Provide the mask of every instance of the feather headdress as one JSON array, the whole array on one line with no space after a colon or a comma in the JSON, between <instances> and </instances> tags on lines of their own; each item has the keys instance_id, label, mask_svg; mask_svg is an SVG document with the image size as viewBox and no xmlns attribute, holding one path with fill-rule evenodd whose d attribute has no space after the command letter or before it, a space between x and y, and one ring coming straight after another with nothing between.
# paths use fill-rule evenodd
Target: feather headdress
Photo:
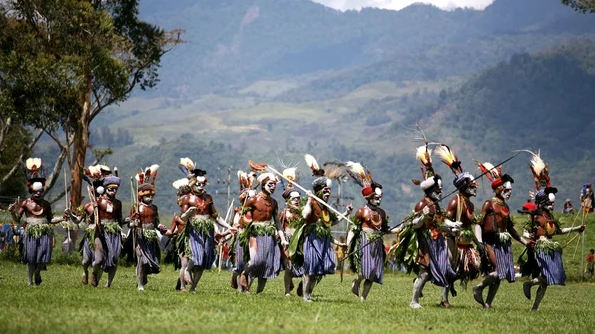
<instances>
[{"instance_id":1,"label":"feather headdress","mask_svg":"<svg viewBox=\"0 0 595 334\"><path fill-rule=\"evenodd\" d=\"M184 174L184 175L189 178L193 176L192 172L195 168L195 166L194 162L190 159L186 157L180 159L179 168Z\"/></svg>"},{"instance_id":2,"label":"feather headdress","mask_svg":"<svg viewBox=\"0 0 595 334\"><path fill-rule=\"evenodd\" d=\"M312 174L315 178L312 183L313 189L316 192L326 187L331 187L332 183L331 179L325 176L325 170L321 167L313 156L309 154L305 154L304 158L308 166L312 170Z\"/></svg>"},{"instance_id":3,"label":"feather headdress","mask_svg":"<svg viewBox=\"0 0 595 334\"><path fill-rule=\"evenodd\" d=\"M148 183L154 185L157 176L157 172L160 167L159 165L155 164L154 164L149 167L145 168L145 170L144 171L140 170L138 171L136 176L135 177L139 184Z\"/></svg>"},{"instance_id":4,"label":"feather headdress","mask_svg":"<svg viewBox=\"0 0 595 334\"><path fill-rule=\"evenodd\" d=\"M553 195L557 193L557 188L551 186L551 182L548 167L546 163L541 159L539 150L535 153L529 150L518 150L531 154L531 159L529 165L529 167L532 173L536 188L537 192L536 190L534 197L536 203L543 203L548 200L552 202L555 200L555 195Z\"/></svg>"},{"instance_id":5,"label":"feather headdress","mask_svg":"<svg viewBox=\"0 0 595 334\"><path fill-rule=\"evenodd\" d=\"M483 163L476 161L480 169L486 176L491 182L491 186L493 190L497 190L504 185L509 186L511 185L507 183L514 183L512 177L507 174L502 174L502 166L495 167L494 165L489 162L485 162Z\"/></svg>"},{"instance_id":6,"label":"feather headdress","mask_svg":"<svg viewBox=\"0 0 595 334\"><path fill-rule=\"evenodd\" d=\"M45 186L46 176L46 170L41 158L30 158L25 161L24 167L24 173L27 180L27 185L30 189L32 187L36 190L41 190Z\"/></svg>"},{"instance_id":7,"label":"feather headdress","mask_svg":"<svg viewBox=\"0 0 595 334\"><path fill-rule=\"evenodd\" d=\"M366 198L376 193L376 194L381 195L382 193L382 186L374 181L370 172L367 167L362 166L360 163L349 161L344 164L347 168L347 173L354 179L356 183L362 187L362 195Z\"/></svg>"},{"instance_id":8,"label":"feather headdress","mask_svg":"<svg viewBox=\"0 0 595 334\"><path fill-rule=\"evenodd\" d=\"M469 182L474 181L474 177L469 173L463 170L461 162L456 155L446 144L441 144L435 148L434 152L440 157L441 161L447 165L451 170L455 176L455 178L453 181L453 185L458 189L464 186Z\"/></svg>"},{"instance_id":9,"label":"feather headdress","mask_svg":"<svg viewBox=\"0 0 595 334\"><path fill-rule=\"evenodd\" d=\"M412 180L413 184L419 185L425 180L434 176L435 174L432 163L432 159L431 156L432 150L428 148L428 144L420 146L416 150L416 157L420 162L420 168L422 175L422 180L418 180L416 179Z\"/></svg>"}]
</instances>

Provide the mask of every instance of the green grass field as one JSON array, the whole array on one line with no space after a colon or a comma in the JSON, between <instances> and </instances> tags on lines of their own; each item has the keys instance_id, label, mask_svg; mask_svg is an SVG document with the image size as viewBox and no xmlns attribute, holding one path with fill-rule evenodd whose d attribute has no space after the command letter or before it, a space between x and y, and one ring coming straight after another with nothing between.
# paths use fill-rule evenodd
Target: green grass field
<instances>
[{"instance_id":1,"label":"green grass field","mask_svg":"<svg viewBox=\"0 0 595 334\"><path fill-rule=\"evenodd\" d=\"M338 274L325 277L314 291L315 303L306 303L296 296L288 297L283 296L282 278L271 280L263 293L258 295L237 293L229 287L230 272L224 270L219 277L215 271L205 273L195 294L174 291L177 274L169 265L160 274L151 276L145 291L136 291L134 267L120 267L111 288L85 286L80 283L80 266L51 264L42 274L44 283L37 287L27 287L26 282L26 267L21 264L4 261L0 264L0 287L3 292L0 301L0 333L103 333L126 332L149 333L207 332L224 331L234 333L270 332L309 333L313 332L352 333L387 333L391 331L406 333L430 332L451 333L487 332L504 333L537 331L545 333L591 333L595 328L595 283L570 283L567 287L550 287L539 312L530 312L531 303L522 294L522 282L502 284L493 309L484 310L473 300L470 288L467 292L459 288L459 295L451 299L453 309L439 309L440 289L430 284L426 285L422 302L425 308L414 310L409 308L413 277L405 274L386 274L384 285L374 285L367 302L362 302L349 291L353 274L347 274L342 284Z\"/></svg>"}]
</instances>

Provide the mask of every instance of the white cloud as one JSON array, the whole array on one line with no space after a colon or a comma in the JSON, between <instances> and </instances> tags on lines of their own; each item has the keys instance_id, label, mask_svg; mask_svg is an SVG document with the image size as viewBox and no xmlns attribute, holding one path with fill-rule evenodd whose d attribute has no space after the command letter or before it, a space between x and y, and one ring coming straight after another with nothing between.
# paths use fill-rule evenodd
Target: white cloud
<instances>
[{"instance_id":1,"label":"white cloud","mask_svg":"<svg viewBox=\"0 0 595 334\"><path fill-rule=\"evenodd\" d=\"M493 2L495 0L311 0L313 1L335 9L343 11L352 9L359 10L364 7L372 7L385 9L398 10L417 2L429 3L444 9L453 9L459 7L468 7L478 9L483 9Z\"/></svg>"}]
</instances>

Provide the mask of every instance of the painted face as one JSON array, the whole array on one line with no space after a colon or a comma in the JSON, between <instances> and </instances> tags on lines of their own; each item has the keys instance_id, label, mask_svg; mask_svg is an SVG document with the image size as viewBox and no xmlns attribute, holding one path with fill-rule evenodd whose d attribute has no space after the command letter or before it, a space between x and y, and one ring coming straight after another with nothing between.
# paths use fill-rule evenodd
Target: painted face
<instances>
[{"instance_id":1,"label":"painted face","mask_svg":"<svg viewBox=\"0 0 595 334\"><path fill-rule=\"evenodd\" d=\"M504 184L504 187L501 193L502 198L506 200L507 200L511 197L512 193L512 186L509 181Z\"/></svg>"},{"instance_id":2,"label":"painted face","mask_svg":"<svg viewBox=\"0 0 595 334\"><path fill-rule=\"evenodd\" d=\"M329 187L325 187L320 191L320 195L319 197L327 203L331 195L331 188Z\"/></svg>"},{"instance_id":3,"label":"painted face","mask_svg":"<svg viewBox=\"0 0 595 334\"><path fill-rule=\"evenodd\" d=\"M198 177L196 181L192 186L192 191L200 195L204 193L205 192L205 188L207 184L206 178L202 177Z\"/></svg>"},{"instance_id":4,"label":"painted face","mask_svg":"<svg viewBox=\"0 0 595 334\"><path fill-rule=\"evenodd\" d=\"M105 194L110 198L115 198L116 195L118 190L118 186L117 186L109 185L111 186L107 186L105 190Z\"/></svg>"},{"instance_id":5,"label":"painted face","mask_svg":"<svg viewBox=\"0 0 595 334\"><path fill-rule=\"evenodd\" d=\"M43 198L44 194L44 188L42 183L40 182L35 182L31 187L30 191L32 199L39 199Z\"/></svg>"},{"instance_id":6,"label":"painted face","mask_svg":"<svg viewBox=\"0 0 595 334\"><path fill-rule=\"evenodd\" d=\"M143 195L141 198L141 200L144 204L148 205L152 204L154 197L154 195Z\"/></svg>"},{"instance_id":7,"label":"painted face","mask_svg":"<svg viewBox=\"0 0 595 334\"><path fill-rule=\"evenodd\" d=\"M375 191L375 193L369 198L368 203L373 206L379 206L382 200L382 191L380 188L376 188Z\"/></svg>"},{"instance_id":8,"label":"painted face","mask_svg":"<svg viewBox=\"0 0 595 334\"><path fill-rule=\"evenodd\" d=\"M478 185L474 180L470 179L467 184L467 185L463 187L462 192L468 197L472 197L476 196L477 192L477 189Z\"/></svg>"},{"instance_id":9,"label":"painted face","mask_svg":"<svg viewBox=\"0 0 595 334\"><path fill-rule=\"evenodd\" d=\"M555 206L555 195L551 193L549 195L548 193L548 198L543 203L543 207L548 210L551 211L553 211Z\"/></svg>"},{"instance_id":10,"label":"painted face","mask_svg":"<svg viewBox=\"0 0 595 334\"><path fill-rule=\"evenodd\" d=\"M289 205L295 208L296 208L299 206L300 196L299 192L295 191L292 191L289 198Z\"/></svg>"},{"instance_id":11,"label":"painted face","mask_svg":"<svg viewBox=\"0 0 595 334\"><path fill-rule=\"evenodd\" d=\"M270 194L273 194L276 188L277 182L270 180L264 184L263 189Z\"/></svg>"},{"instance_id":12,"label":"painted face","mask_svg":"<svg viewBox=\"0 0 595 334\"><path fill-rule=\"evenodd\" d=\"M426 193L429 198L434 201L438 201L441 200L442 196L442 181L438 180L436 184L432 187L426 190Z\"/></svg>"}]
</instances>

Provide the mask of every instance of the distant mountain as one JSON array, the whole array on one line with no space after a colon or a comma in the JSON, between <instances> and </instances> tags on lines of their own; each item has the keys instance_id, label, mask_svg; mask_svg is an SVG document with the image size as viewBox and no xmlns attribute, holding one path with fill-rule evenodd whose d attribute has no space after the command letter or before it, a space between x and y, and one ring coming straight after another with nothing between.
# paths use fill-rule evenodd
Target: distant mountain
<instances>
[{"instance_id":1,"label":"distant mountain","mask_svg":"<svg viewBox=\"0 0 595 334\"><path fill-rule=\"evenodd\" d=\"M204 0L200 1L180 0L170 4L157 0L144 0L141 4L141 13L145 18L166 28L181 28L186 30L184 38L187 42L165 56L160 74L162 82L154 94L185 98L246 85L257 80L266 80L312 74L322 77L312 85L288 92L282 99L319 99L321 94L331 95L337 86L340 94L356 85L376 81L379 75L370 76L369 71L380 73L386 67L384 76L396 81L427 77L438 77L452 75L467 75L471 72L507 58L516 52L525 52L549 46L554 42L571 34L582 34L593 31L595 23L591 17L576 13L556 0L497 0L483 11L467 10L444 11L429 5L416 4L398 11L365 8L361 11L340 12L306 0ZM352 87L345 88L341 81L352 81ZM411 75L411 67L422 69ZM323 86L323 92L309 96Z\"/></svg>"}]
</instances>

